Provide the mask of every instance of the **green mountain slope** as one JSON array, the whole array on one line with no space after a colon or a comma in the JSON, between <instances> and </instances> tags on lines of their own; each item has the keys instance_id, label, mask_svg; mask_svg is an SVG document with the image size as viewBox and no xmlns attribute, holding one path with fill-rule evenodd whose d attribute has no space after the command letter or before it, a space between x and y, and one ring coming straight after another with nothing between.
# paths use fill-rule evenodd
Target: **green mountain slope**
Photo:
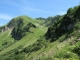
<instances>
[{"instance_id":1,"label":"green mountain slope","mask_svg":"<svg viewBox=\"0 0 80 60\"><path fill-rule=\"evenodd\" d=\"M7 25L0 27L0 48L1 46L0 51L0 60L80 60L80 11L79 13L80 9L80 5L78 6L73 7L75 8L69 8L66 14L62 16L60 16L48 17L47 19L43 18L39 18L33 19L29 17L25 16L20 16L12 19Z\"/></svg>"}]
</instances>

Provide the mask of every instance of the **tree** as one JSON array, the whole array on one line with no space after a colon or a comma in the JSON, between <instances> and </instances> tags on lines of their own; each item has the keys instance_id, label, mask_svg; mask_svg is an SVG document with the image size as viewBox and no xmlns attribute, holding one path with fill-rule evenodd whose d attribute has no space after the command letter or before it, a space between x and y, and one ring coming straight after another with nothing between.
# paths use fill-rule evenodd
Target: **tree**
<instances>
[{"instance_id":1,"label":"tree","mask_svg":"<svg viewBox=\"0 0 80 60\"><path fill-rule=\"evenodd\" d=\"M71 13L69 12L73 11L73 8L69 8L67 12L67 13Z\"/></svg>"}]
</instances>

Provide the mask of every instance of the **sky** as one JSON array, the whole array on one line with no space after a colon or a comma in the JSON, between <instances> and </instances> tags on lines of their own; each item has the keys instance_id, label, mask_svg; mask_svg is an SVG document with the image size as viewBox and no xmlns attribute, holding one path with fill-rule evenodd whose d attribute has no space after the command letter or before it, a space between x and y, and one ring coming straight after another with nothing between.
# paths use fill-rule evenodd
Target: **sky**
<instances>
[{"instance_id":1,"label":"sky","mask_svg":"<svg viewBox=\"0 0 80 60\"><path fill-rule=\"evenodd\" d=\"M80 4L80 0L0 0L0 26L7 24L11 19L15 17L20 16L26 15L33 18L43 17L46 18L50 16L61 15L65 14L67 12L68 8L76 6Z\"/></svg>"}]
</instances>

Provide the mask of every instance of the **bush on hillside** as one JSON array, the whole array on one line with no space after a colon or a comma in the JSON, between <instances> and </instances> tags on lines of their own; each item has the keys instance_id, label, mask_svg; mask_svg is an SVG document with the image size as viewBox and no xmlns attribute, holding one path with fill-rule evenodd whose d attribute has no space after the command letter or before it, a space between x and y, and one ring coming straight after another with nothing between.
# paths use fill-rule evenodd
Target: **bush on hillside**
<instances>
[{"instance_id":1,"label":"bush on hillside","mask_svg":"<svg viewBox=\"0 0 80 60\"><path fill-rule=\"evenodd\" d=\"M73 52L79 55L80 55L80 43L76 44L76 46L73 50Z\"/></svg>"},{"instance_id":2,"label":"bush on hillside","mask_svg":"<svg viewBox=\"0 0 80 60\"><path fill-rule=\"evenodd\" d=\"M30 22L24 27L24 30L29 32L30 27L36 28L36 26Z\"/></svg>"}]
</instances>

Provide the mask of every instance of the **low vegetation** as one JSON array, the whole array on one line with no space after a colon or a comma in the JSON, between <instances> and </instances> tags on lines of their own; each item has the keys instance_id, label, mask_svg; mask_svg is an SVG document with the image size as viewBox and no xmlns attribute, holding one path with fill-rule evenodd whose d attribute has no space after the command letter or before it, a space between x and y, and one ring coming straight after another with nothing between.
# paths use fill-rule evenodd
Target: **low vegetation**
<instances>
[{"instance_id":1,"label":"low vegetation","mask_svg":"<svg viewBox=\"0 0 80 60\"><path fill-rule=\"evenodd\" d=\"M71 60L80 60L80 11L79 13L80 9L80 5L78 5L73 8L69 8L66 14L61 16L59 15L53 17L43 18L41 17L34 19L31 18L26 16L20 16L12 19L7 25L0 27L0 60L68 60L66 59Z\"/></svg>"}]
</instances>

